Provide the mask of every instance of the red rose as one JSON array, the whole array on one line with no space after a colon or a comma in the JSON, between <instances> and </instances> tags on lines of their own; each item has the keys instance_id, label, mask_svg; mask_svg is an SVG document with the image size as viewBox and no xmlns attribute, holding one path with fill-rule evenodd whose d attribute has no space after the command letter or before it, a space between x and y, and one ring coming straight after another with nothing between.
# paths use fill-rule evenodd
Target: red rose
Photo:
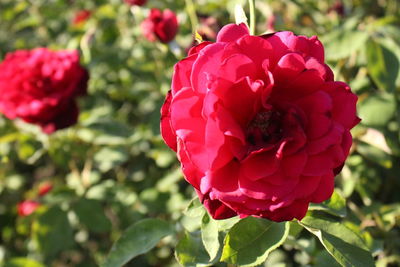
<instances>
[{"instance_id":1,"label":"red rose","mask_svg":"<svg viewBox=\"0 0 400 267\"><path fill-rule=\"evenodd\" d=\"M33 213L40 205L38 202L29 200L28 200L18 203L17 207L18 215L21 216L27 216Z\"/></svg>"},{"instance_id":2,"label":"red rose","mask_svg":"<svg viewBox=\"0 0 400 267\"><path fill-rule=\"evenodd\" d=\"M340 16L342 16L342 18L345 14L345 8L343 2L339 0L340 1L336 1L328 10L328 13L335 12Z\"/></svg>"},{"instance_id":3,"label":"red rose","mask_svg":"<svg viewBox=\"0 0 400 267\"><path fill-rule=\"evenodd\" d=\"M171 89L162 108L161 129L164 140L178 155L186 180L194 186L200 199L215 219L222 219L238 215L244 217L253 215L279 221L304 218L310 202L322 202L330 197L334 188L334 170L343 165L352 143L350 131L359 121L356 115L356 97L346 83L333 81L333 73L324 62L324 49L317 37L297 36L290 32L280 32L263 36L249 36L247 26L230 24L222 28L217 37L217 43L204 42L191 49L188 56L175 65Z\"/></svg>"},{"instance_id":4,"label":"red rose","mask_svg":"<svg viewBox=\"0 0 400 267\"><path fill-rule=\"evenodd\" d=\"M45 133L51 133L58 129L67 127L76 123L79 111L76 102L75 98L86 93L88 77L88 73L79 63L79 56L77 51L51 51L45 48L38 48L33 50L20 50L13 53L8 53L5 59L0 65L0 112L10 119L20 118L27 122L40 125Z\"/></svg>"},{"instance_id":5,"label":"red rose","mask_svg":"<svg viewBox=\"0 0 400 267\"><path fill-rule=\"evenodd\" d=\"M48 182L45 182L41 184L38 189L38 194L39 196L43 196L47 194L47 193L53 189L53 187L52 183Z\"/></svg>"},{"instance_id":6,"label":"red rose","mask_svg":"<svg viewBox=\"0 0 400 267\"><path fill-rule=\"evenodd\" d=\"M91 14L91 11L89 10L80 10L82 11L78 11L75 15L72 22L75 25L79 25L86 21L90 18Z\"/></svg>"},{"instance_id":7,"label":"red rose","mask_svg":"<svg viewBox=\"0 0 400 267\"><path fill-rule=\"evenodd\" d=\"M124 0L125 2L126 3L130 5L135 5L140 6L144 5L147 1L148 0Z\"/></svg>"},{"instance_id":8,"label":"red rose","mask_svg":"<svg viewBox=\"0 0 400 267\"><path fill-rule=\"evenodd\" d=\"M177 33L178 27L177 17L176 17L175 13L168 9L164 10L163 12L158 9L152 8L149 15L141 24L142 31L145 37L150 41L156 41L157 39L162 42L165 43L172 41Z\"/></svg>"}]
</instances>

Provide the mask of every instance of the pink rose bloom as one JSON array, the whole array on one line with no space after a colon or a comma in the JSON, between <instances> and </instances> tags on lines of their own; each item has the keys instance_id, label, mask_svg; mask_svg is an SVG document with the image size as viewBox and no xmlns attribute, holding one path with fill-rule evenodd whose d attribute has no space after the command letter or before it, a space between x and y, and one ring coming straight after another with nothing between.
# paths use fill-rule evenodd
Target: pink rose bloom
<instances>
[{"instance_id":1,"label":"pink rose bloom","mask_svg":"<svg viewBox=\"0 0 400 267\"><path fill-rule=\"evenodd\" d=\"M178 25L177 18L174 12L168 9L162 11L158 9L152 8L149 15L141 24L142 31L144 35L148 40L153 42L158 40L164 43L167 43L173 40L178 30Z\"/></svg>"},{"instance_id":2,"label":"pink rose bloom","mask_svg":"<svg viewBox=\"0 0 400 267\"><path fill-rule=\"evenodd\" d=\"M310 202L317 203L329 199L334 189L334 176L342 167L352 144L350 130L360 121L355 112L357 97L345 83L335 81L331 70L324 62L324 49L317 37L297 36L291 32L279 32L263 36L250 36L246 25L231 24L222 28L217 37L217 43L204 42L191 49L188 56L175 65L171 89L162 108L161 127L162 135L168 146L177 152L185 178L196 190L201 201L215 220L237 216L257 216L276 221L286 221L294 218L301 219L305 216Z\"/></svg>"},{"instance_id":3,"label":"pink rose bloom","mask_svg":"<svg viewBox=\"0 0 400 267\"><path fill-rule=\"evenodd\" d=\"M17 207L18 215L21 216L28 216L34 212L40 205L38 202L29 200L28 200L18 203Z\"/></svg>"},{"instance_id":4,"label":"pink rose bloom","mask_svg":"<svg viewBox=\"0 0 400 267\"><path fill-rule=\"evenodd\" d=\"M142 6L148 1L146 0L124 0L125 2L126 3L130 5L133 5Z\"/></svg>"},{"instance_id":5,"label":"pink rose bloom","mask_svg":"<svg viewBox=\"0 0 400 267\"><path fill-rule=\"evenodd\" d=\"M77 106L76 99L78 96L86 94L88 76L88 72L79 64L79 56L77 51L52 51L45 48L37 48L32 50L20 50L12 53L8 53L4 61L0 63L0 112L10 119L20 118L26 122L36 124L42 127L43 131L48 134L76 123L79 111Z\"/></svg>"}]
</instances>

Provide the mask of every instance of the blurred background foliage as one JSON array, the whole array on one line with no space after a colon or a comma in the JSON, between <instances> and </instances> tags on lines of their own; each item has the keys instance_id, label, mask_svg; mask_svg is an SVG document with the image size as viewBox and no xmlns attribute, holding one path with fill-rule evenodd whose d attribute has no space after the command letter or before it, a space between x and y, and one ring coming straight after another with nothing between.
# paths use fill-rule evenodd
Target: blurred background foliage
<instances>
[{"instance_id":1,"label":"blurred background foliage","mask_svg":"<svg viewBox=\"0 0 400 267\"><path fill-rule=\"evenodd\" d=\"M234 8L236 4L247 5L245 0L195 0L195 11L186 5L192 1L151 0L143 7L131 7L120 0L0 0L0 59L9 51L44 46L55 49L80 49L82 62L90 72L89 93L79 101L81 111L78 124L49 136L42 133L38 127L0 117L0 265L8 267L25 266L97 266L104 261L112 245L129 226L145 218L157 218L171 223L175 233L154 244L154 249L133 259L125 266L179 266L174 256L174 248L178 243L177 258L184 266L200 266L201 259L190 258L190 251L198 248L196 232L201 226L204 210L183 212L194 195L193 189L184 181L175 156L162 141L159 131L159 111L169 87L174 63L183 57L193 42L192 29L196 20L193 12L197 12L198 29L209 33L205 38L212 39L220 26L235 21ZM289 30L299 34L319 36L325 46L327 63L334 69L336 79L348 82L359 97L358 109L363 122L353 130L354 142L351 155L341 174L336 178L337 186L334 203L340 207L332 213L341 217L348 215L340 221L365 239L374 257L377 266L400 266L400 138L399 134L400 120L400 2L396 0L348 0L340 1L286 0L279 1L259 0L256 3L257 33L261 34L268 30ZM293 225L283 246L272 252L263 266L337 266L335 262L312 235ZM142 35L139 26L151 7L168 8L177 13L180 26L176 40L169 44L150 43ZM17 204L26 200L40 201L40 207L29 216L18 216ZM74 18L80 10L88 10L92 13L88 19L79 23L73 23ZM43 196L38 196L38 189L45 183L50 183L53 189ZM163 230L160 238L170 233L167 227ZM316 204L310 212L318 212L319 208ZM218 229L228 229L233 225L228 224ZM227 266L224 262L214 266ZM208 257L198 253L197 257Z\"/></svg>"}]
</instances>

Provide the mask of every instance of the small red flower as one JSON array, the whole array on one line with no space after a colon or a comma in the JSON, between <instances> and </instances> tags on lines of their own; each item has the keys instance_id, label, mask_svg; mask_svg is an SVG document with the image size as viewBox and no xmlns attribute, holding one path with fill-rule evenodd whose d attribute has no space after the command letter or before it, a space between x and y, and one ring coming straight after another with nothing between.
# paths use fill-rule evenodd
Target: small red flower
<instances>
[{"instance_id":1,"label":"small red flower","mask_svg":"<svg viewBox=\"0 0 400 267\"><path fill-rule=\"evenodd\" d=\"M90 10L79 10L75 15L72 22L75 25L79 25L87 21L90 17L92 13Z\"/></svg>"},{"instance_id":2,"label":"small red flower","mask_svg":"<svg viewBox=\"0 0 400 267\"><path fill-rule=\"evenodd\" d=\"M80 65L78 52L73 50L52 51L46 48L38 48L31 50L19 50L15 52L7 54L5 60L0 63L0 112L10 119L20 118L27 122L39 125L45 133L49 134L59 129L65 128L76 123L79 111L76 101L76 97L86 94L87 84L89 76L87 71Z\"/></svg>"},{"instance_id":3,"label":"small red flower","mask_svg":"<svg viewBox=\"0 0 400 267\"><path fill-rule=\"evenodd\" d=\"M152 42L158 40L164 43L167 43L173 40L178 30L178 25L177 18L174 12L168 9L162 11L158 9L152 8L149 15L141 24L142 32L147 39Z\"/></svg>"},{"instance_id":4,"label":"small red flower","mask_svg":"<svg viewBox=\"0 0 400 267\"><path fill-rule=\"evenodd\" d=\"M126 3L130 5L144 6L142 5L146 4L147 0L124 0L125 2Z\"/></svg>"},{"instance_id":5,"label":"small red flower","mask_svg":"<svg viewBox=\"0 0 400 267\"><path fill-rule=\"evenodd\" d=\"M53 187L52 183L48 182L44 182L46 183L42 183L39 187L38 190L38 194L39 196L43 196L47 194L47 193L53 189Z\"/></svg>"},{"instance_id":6,"label":"small red flower","mask_svg":"<svg viewBox=\"0 0 400 267\"><path fill-rule=\"evenodd\" d=\"M20 216L28 216L34 212L40 205L41 204L35 201L28 200L18 203L17 208L19 217Z\"/></svg>"}]
</instances>

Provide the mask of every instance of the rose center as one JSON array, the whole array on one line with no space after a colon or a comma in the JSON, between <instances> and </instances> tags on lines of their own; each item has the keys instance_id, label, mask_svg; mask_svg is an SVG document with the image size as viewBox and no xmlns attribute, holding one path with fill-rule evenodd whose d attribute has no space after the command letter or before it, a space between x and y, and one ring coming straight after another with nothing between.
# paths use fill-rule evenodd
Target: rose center
<instances>
[{"instance_id":1,"label":"rose center","mask_svg":"<svg viewBox=\"0 0 400 267\"><path fill-rule=\"evenodd\" d=\"M282 116L279 111L271 110L264 110L259 112L248 125L247 130L247 140L251 145L256 146L264 146L277 143L281 139L282 135L282 129L281 124Z\"/></svg>"}]
</instances>

